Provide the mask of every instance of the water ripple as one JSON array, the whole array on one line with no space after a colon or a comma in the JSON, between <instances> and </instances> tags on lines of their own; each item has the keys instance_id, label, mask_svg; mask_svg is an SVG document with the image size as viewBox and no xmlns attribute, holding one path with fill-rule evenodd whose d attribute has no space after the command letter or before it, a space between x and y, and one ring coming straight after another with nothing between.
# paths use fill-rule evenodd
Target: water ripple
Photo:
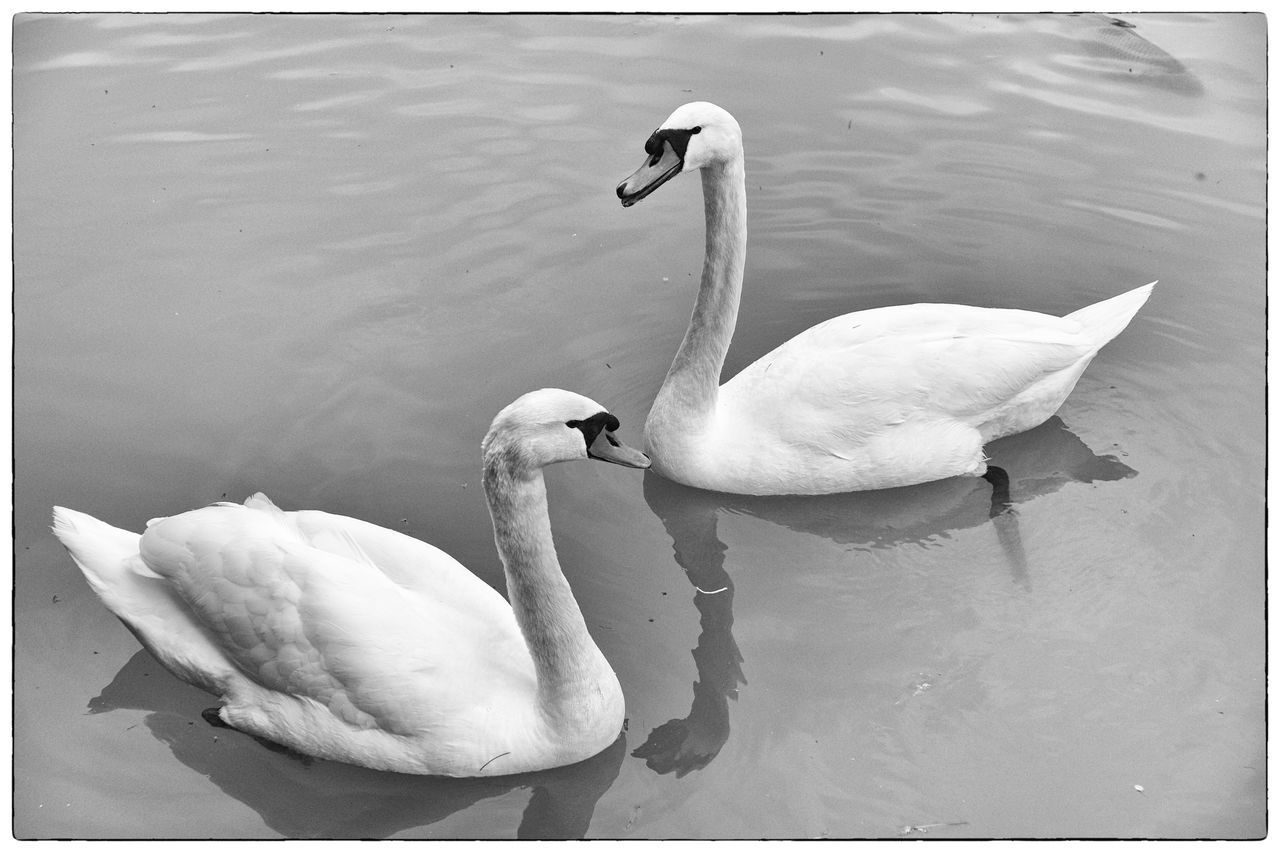
<instances>
[{"instance_id":1,"label":"water ripple","mask_svg":"<svg viewBox=\"0 0 1280 853\"><path fill-rule=\"evenodd\" d=\"M214 133L180 130L161 130L117 135L109 138L117 142L166 143L176 143L181 144L192 143L236 141L254 138L252 134L242 133Z\"/></svg>"},{"instance_id":2,"label":"water ripple","mask_svg":"<svg viewBox=\"0 0 1280 853\"><path fill-rule=\"evenodd\" d=\"M1173 231L1179 231L1184 230L1186 226L1148 212L1138 210L1121 208L1081 199L1065 198L1060 202L1067 206L1101 213L1114 218L1141 225Z\"/></svg>"},{"instance_id":3,"label":"water ripple","mask_svg":"<svg viewBox=\"0 0 1280 853\"><path fill-rule=\"evenodd\" d=\"M543 16L108 15L16 17L14 31L15 579L15 705L26 794L15 799L15 827L56 836L240 836L315 830L296 798L235 784L213 791L200 771L214 761L225 780L284 779L323 805L387 775L301 767L242 738L212 743L199 727L200 696L159 675L144 652L134 691L161 696L190 765L119 736L124 710L86 717L83 706L137 646L102 609L48 535L48 505L58 501L138 520L256 487L450 540L498 585L502 574L476 478L484 426L518 392L552 383L587 393L618 412L633 439L687 326L703 252L700 186L687 176L624 212L612 187L638 164L646 135L677 103L703 97L733 109L745 132L751 236L741 314L726 364L730 373L798 331L842 311L918 300L1069 310L1158 277L1162 282L1132 325L1097 357L1061 411L1061 426L994 449L1014 477L1023 559L1013 573L982 482L950 480L906 492L745 504L706 494L667 517L648 498L649 483L588 465L548 475L556 533L570 581L627 693L631 748L657 723L684 714L728 659L751 679L684 743L707 759L678 780L632 758L608 769L609 796L579 803L580 833L616 837L895 835L903 825L976 835L1045 831L1116 836L1154 828L1266 827L1264 807L1247 821L1219 815L1254 784L1239 768L1265 755L1262 720L1266 304L1266 28L1261 16L1134 16L1131 28L1089 15ZM481 798L434 826L406 799L403 836L511 834L519 807L562 813L566 803L545 789ZM696 594L698 555L718 555L736 596ZM359 796L343 827L369 838L387 827ZM1138 767L1150 796L1118 805L1114 786ZM1079 457L1126 471L1120 479L1068 476ZM203 804L179 814L130 806L167 797ZM1039 797L1041 778L1054 778L1063 796ZM1192 826L1188 805L1219 816ZM406 787L435 796L456 782Z\"/></svg>"}]
</instances>

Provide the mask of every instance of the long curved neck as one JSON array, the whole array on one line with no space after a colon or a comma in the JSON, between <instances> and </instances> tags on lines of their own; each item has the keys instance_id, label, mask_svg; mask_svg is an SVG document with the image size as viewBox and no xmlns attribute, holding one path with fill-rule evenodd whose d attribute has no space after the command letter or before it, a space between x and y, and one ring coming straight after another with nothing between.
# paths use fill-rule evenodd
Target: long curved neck
<instances>
[{"instance_id":1,"label":"long curved neck","mask_svg":"<svg viewBox=\"0 0 1280 853\"><path fill-rule=\"evenodd\" d=\"M518 454L497 449L485 455L484 486L494 529L495 540L505 571L509 600L533 660L537 677L539 701L544 711L555 715L597 679L603 656L590 636L576 600L558 562L549 521L544 480L541 470L523 465Z\"/></svg>"},{"instance_id":2,"label":"long curved neck","mask_svg":"<svg viewBox=\"0 0 1280 853\"><path fill-rule=\"evenodd\" d=\"M744 160L740 150L737 156L726 162L703 167L702 172L706 234L704 263L700 287L688 329L669 370L659 395L666 405L678 407L686 418L697 419L709 418L715 408L721 372L736 324L744 269L747 237Z\"/></svg>"}]
</instances>

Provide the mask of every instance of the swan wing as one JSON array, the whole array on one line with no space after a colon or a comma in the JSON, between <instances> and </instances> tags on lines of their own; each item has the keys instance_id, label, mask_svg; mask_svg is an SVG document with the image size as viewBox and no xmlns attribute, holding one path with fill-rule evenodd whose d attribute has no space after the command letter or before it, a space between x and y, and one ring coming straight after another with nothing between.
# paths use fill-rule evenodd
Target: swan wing
<instances>
[{"instance_id":1,"label":"swan wing","mask_svg":"<svg viewBox=\"0 0 1280 853\"><path fill-rule=\"evenodd\" d=\"M355 536L334 551L315 546L289 515L252 506L221 505L204 508L152 523L142 537L140 555L150 569L170 583L230 660L255 683L275 692L316 701L349 726L360 729L377 727L401 735L431 730L473 700L475 689L489 679L521 669L508 660L495 668L487 658L490 648L513 648L504 624L489 622L448 597L432 597L401 585L374 564L379 554L375 535ZM336 552L354 547L362 556ZM334 542L343 537L330 530Z\"/></svg>"},{"instance_id":2,"label":"swan wing","mask_svg":"<svg viewBox=\"0 0 1280 853\"><path fill-rule=\"evenodd\" d=\"M357 519L316 510L302 510L286 513L303 539L312 546L354 559L378 570L402 587L426 595L455 601L459 609L483 613L494 619L510 616L510 608L503 596L443 550L426 542L396 531Z\"/></svg>"},{"instance_id":3,"label":"swan wing","mask_svg":"<svg viewBox=\"0 0 1280 853\"><path fill-rule=\"evenodd\" d=\"M280 525L293 531L308 545L353 560L369 570L380 572L400 586L437 602L447 602L459 615L466 614L483 623L494 624L514 636L516 628L509 604L503 596L443 550L420 539L355 518L317 510L281 511L262 493L255 493L244 505L261 510L277 520Z\"/></svg>"},{"instance_id":4,"label":"swan wing","mask_svg":"<svg viewBox=\"0 0 1280 853\"><path fill-rule=\"evenodd\" d=\"M383 575L416 598L447 614L450 640L467 646L465 659L472 668L468 678L477 688L486 683L497 693L501 688L500 681L523 683L531 674L528 649L510 606L505 597L440 548L422 540L359 519L315 510L304 510L284 513L306 542L313 547L350 558Z\"/></svg>"},{"instance_id":5,"label":"swan wing","mask_svg":"<svg viewBox=\"0 0 1280 853\"><path fill-rule=\"evenodd\" d=\"M946 419L977 424L993 411L1047 377L1072 367L1097 349L1075 321L1027 311L951 305L916 304L861 311L837 317L806 330L747 367L722 388L721 404L731 407L732 417L771 422L779 435L805 430L808 441L865 441L906 421Z\"/></svg>"}]
</instances>

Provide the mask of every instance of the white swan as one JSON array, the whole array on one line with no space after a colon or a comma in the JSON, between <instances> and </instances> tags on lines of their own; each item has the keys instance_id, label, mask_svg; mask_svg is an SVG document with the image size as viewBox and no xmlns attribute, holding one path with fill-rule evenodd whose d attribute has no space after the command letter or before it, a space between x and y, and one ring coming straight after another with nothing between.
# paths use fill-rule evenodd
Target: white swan
<instances>
[{"instance_id":1,"label":"white swan","mask_svg":"<svg viewBox=\"0 0 1280 853\"><path fill-rule=\"evenodd\" d=\"M739 125L727 111L711 103L696 102L679 107L646 141L647 161L616 188L623 206L630 206L679 173L701 169L706 223L705 265L690 325L644 425L645 446L656 472L686 485L739 494L821 494L900 486L960 475L987 475L983 444L1040 424L1057 411L1096 352L1124 328L1149 295L1155 282L1059 318L1027 311L940 304L901 305L844 314L806 330L759 359L721 386L720 375L736 322L745 260L746 220L744 156Z\"/></svg>"},{"instance_id":2,"label":"white swan","mask_svg":"<svg viewBox=\"0 0 1280 853\"><path fill-rule=\"evenodd\" d=\"M221 698L220 719L230 726L310 755L389 771L456 776L502 775L569 764L593 756L613 743L623 726L624 700L616 675L591 638L556 556L548 517L542 466L589 457L645 469L647 457L613 438L619 422L594 401L566 391L546 389L524 395L498 414L483 442L484 486L511 603L434 545L356 519L315 511L283 512L260 493L241 504L222 503L150 522L142 536L57 506L53 527L96 593L168 670Z\"/></svg>"}]
</instances>

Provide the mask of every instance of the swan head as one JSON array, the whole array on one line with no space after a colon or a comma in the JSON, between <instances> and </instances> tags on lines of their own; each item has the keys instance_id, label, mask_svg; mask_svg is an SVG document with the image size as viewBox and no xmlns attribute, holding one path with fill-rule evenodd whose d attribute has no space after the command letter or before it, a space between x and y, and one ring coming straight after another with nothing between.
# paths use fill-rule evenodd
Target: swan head
<instances>
[{"instance_id":1,"label":"swan head","mask_svg":"<svg viewBox=\"0 0 1280 853\"><path fill-rule=\"evenodd\" d=\"M616 438L615 432L620 426L618 419L598 403L582 395L558 389L544 389L524 394L498 413L482 443L485 466L501 461L510 467L534 470L554 463L583 459L593 459L635 468L648 468L651 463L645 454L624 444Z\"/></svg>"},{"instance_id":2,"label":"swan head","mask_svg":"<svg viewBox=\"0 0 1280 853\"><path fill-rule=\"evenodd\" d=\"M650 136L645 144L646 160L636 171L617 186L617 194L624 207L629 207L644 198L675 175L721 164L742 156L741 129L732 115L722 108L709 102L692 102L677 108Z\"/></svg>"}]
</instances>

